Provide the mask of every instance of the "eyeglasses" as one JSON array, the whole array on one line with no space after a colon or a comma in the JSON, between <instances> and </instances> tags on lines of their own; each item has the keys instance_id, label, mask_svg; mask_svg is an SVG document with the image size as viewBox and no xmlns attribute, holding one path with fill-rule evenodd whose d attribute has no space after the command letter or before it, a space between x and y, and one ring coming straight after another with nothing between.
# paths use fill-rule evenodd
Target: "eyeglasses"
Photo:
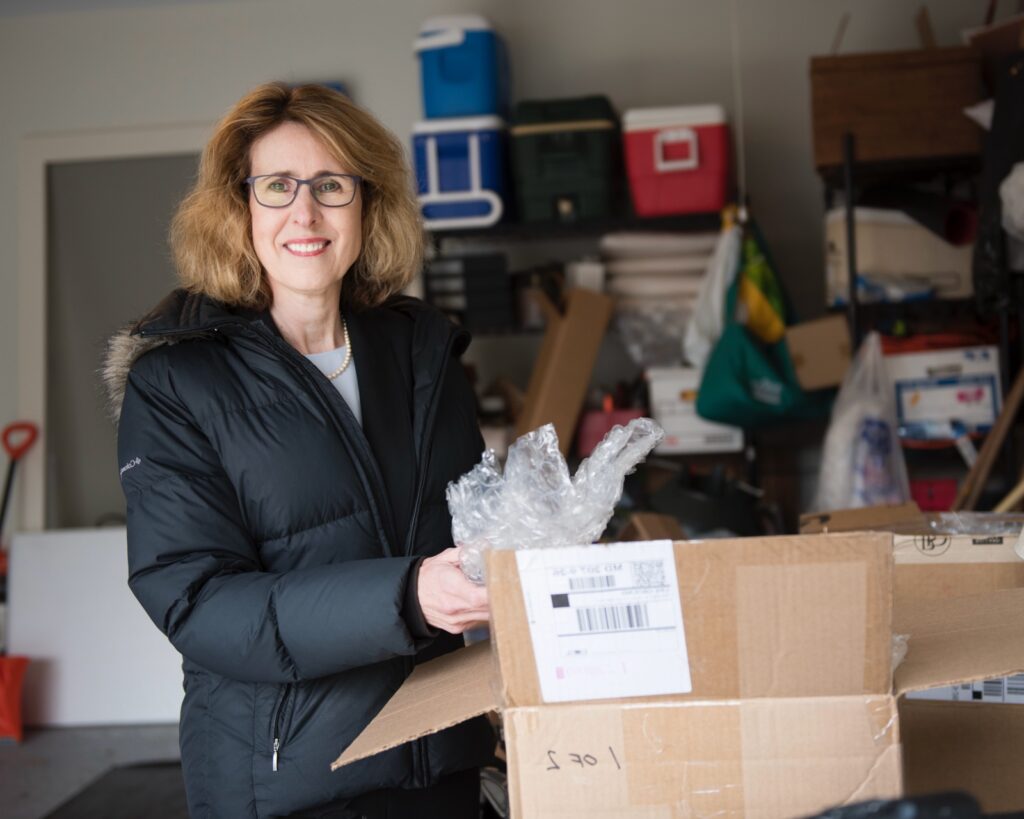
<instances>
[{"instance_id":1,"label":"eyeglasses","mask_svg":"<svg viewBox=\"0 0 1024 819\"><path fill-rule=\"evenodd\" d=\"M308 185L316 201L325 207L342 207L351 203L362 180L360 176L344 174L329 174L310 179L303 179L281 174L270 174L246 178L245 183L250 185L257 201L262 206L272 208L282 208L290 205L296 200L301 185Z\"/></svg>"}]
</instances>

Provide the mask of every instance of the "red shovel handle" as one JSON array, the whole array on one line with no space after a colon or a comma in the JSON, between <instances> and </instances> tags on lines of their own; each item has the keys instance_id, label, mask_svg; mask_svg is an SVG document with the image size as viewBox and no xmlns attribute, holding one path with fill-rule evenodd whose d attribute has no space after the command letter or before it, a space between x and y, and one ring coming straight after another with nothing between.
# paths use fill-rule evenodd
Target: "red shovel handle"
<instances>
[{"instance_id":1,"label":"red shovel handle","mask_svg":"<svg viewBox=\"0 0 1024 819\"><path fill-rule=\"evenodd\" d=\"M10 424L3 429L2 435L3 447L12 461L18 461L32 446L39 434L39 430L36 424L26 421L18 421Z\"/></svg>"}]
</instances>

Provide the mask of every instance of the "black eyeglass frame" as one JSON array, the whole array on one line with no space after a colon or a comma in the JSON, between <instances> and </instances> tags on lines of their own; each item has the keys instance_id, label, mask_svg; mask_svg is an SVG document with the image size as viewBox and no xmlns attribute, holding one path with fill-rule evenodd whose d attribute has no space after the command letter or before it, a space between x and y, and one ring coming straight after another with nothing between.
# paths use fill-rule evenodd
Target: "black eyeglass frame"
<instances>
[{"instance_id":1,"label":"black eyeglass frame","mask_svg":"<svg viewBox=\"0 0 1024 819\"><path fill-rule=\"evenodd\" d=\"M363 181L363 177L353 174L334 173L330 174L324 174L308 179L303 179L285 174L267 174L249 177L244 180L244 184L248 185L253 192L254 197L260 206L275 209L285 208L291 206L297 198L302 185L308 185L313 196L317 203L325 207L335 208L348 206L352 203ZM269 205L262 202L256 193L254 183L258 180L268 178L288 179L297 183L292 198L289 202L278 205ZM319 180L340 177L355 180L352 197L347 203L333 205L323 202L319 197L313 183Z\"/></svg>"}]
</instances>

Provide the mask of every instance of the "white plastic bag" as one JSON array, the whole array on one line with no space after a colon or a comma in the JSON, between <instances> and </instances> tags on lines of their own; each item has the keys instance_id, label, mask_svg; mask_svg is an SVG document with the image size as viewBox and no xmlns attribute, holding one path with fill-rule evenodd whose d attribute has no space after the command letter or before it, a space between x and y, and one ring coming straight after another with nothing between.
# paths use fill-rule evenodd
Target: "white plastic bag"
<instances>
[{"instance_id":1,"label":"white plastic bag","mask_svg":"<svg viewBox=\"0 0 1024 819\"><path fill-rule=\"evenodd\" d=\"M737 223L722 231L701 283L700 289L692 316L692 320L688 323L683 340L683 351L685 359L697 369L702 370L712 350L723 332L726 294L738 271L742 242L742 227Z\"/></svg>"},{"instance_id":2,"label":"white plastic bag","mask_svg":"<svg viewBox=\"0 0 1024 819\"><path fill-rule=\"evenodd\" d=\"M823 512L838 509L903 503L909 499L909 485L904 458L898 435L898 421L893 390L886 372L879 334L872 332L865 339L844 379L835 403L823 448L814 511Z\"/></svg>"},{"instance_id":3,"label":"white plastic bag","mask_svg":"<svg viewBox=\"0 0 1024 819\"><path fill-rule=\"evenodd\" d=\"M571 477L552 424L548 424L520 437L510 447L504 471L492 450L487 450L479 464L447 488L446 496L453 523L453 540L460 549L460 561L466 576L477 582L483 581L483 551L488 548L511 549L589 544L597 540L603 532L622 493L624 479L664 437L664 431L650 418L640 418L612 429Z\"/></svg>"}]
</instances>

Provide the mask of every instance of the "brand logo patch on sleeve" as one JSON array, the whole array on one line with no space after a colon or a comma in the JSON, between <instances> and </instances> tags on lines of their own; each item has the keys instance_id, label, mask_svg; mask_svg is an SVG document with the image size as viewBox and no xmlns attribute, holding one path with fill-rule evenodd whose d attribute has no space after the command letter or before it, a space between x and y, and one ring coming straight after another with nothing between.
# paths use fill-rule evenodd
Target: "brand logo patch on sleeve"
<instances>
[{"instance_id":1,"label":"brand logo patch on sleeve","mask_svg":"<svg viewBox=\"0 0 1024 819\"><path fill-rule=\"evenodd\" d=\"M141 464L141 457L135 457L127 462L124 466L122 466L119 473L119 477L123 477L126 472L132 469Z\"/></svg>"}]
</instances>

